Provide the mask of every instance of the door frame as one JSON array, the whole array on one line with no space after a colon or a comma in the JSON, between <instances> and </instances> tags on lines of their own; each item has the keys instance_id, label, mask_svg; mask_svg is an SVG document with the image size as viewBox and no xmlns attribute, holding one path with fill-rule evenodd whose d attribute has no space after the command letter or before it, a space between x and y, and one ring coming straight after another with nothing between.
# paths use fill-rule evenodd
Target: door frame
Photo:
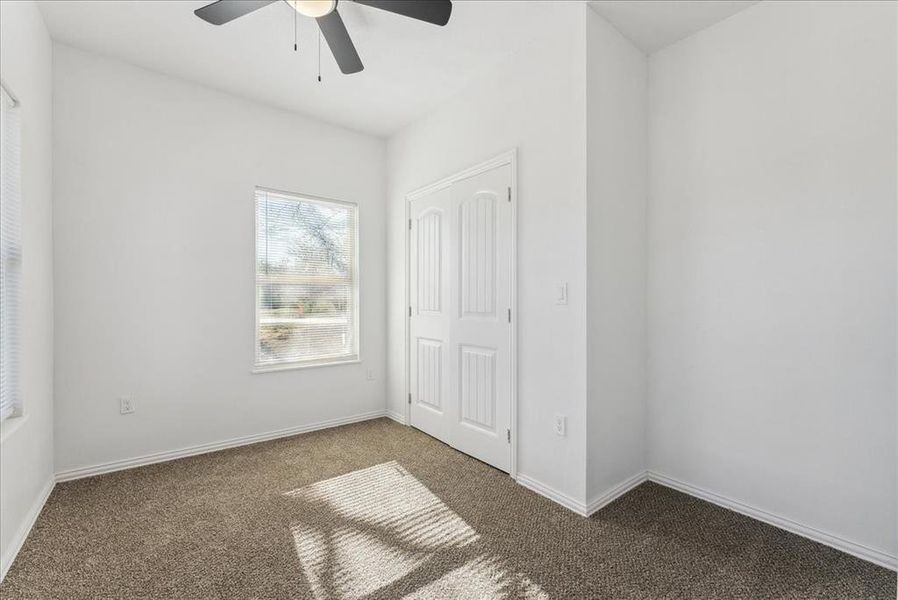
<instances>
[{"instance_id":1,"label":"door frame","mask_svg":"<svg viewBox=\"0 0 898 600\"><path fill-rule=\"evenodd\" d=\"M518 310L517 303L517 210L518 188L517 165L517 147L492 158L408 193L405 197L405 223L410 223L410 205L412 201L463 180L500 166L509 165L511 170L511 232L510 299L511 317L510 338L511 366L510 383L511 397L509 429L511 433L509 474L513 480L517 478L518 432L517 364L518 360L517 339ZM411 426L410 352L410 316L408 308L411 304L410 275L410 226L405 226L405 273L404 282L405 294L403 347L404 351L404 420L406 425Z\"/></svg>"}]
</instances>

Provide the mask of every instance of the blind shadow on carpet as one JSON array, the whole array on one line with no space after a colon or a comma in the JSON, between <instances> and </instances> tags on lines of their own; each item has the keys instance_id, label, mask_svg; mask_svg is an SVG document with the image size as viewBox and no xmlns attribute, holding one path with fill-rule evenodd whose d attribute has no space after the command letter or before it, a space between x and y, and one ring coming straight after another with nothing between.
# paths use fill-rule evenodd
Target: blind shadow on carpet
<instances>
[{"instance_id":1,"label":"blind shadow on carpet","mask_svg":"<svg viewBox=\"0 0 898 600\"><path fill-rule=\"evenodd\" d=\"M286 493L287 497L298 504L299 520L290 526L302 572L316 599L369 600L395 598L476 598L484 600L523 598L530 600L548 600L548 595L524 574L510 570L505 561L484 547L479 534L396 461L390 461L306 486Z\"/></svg>"}]
</instances>

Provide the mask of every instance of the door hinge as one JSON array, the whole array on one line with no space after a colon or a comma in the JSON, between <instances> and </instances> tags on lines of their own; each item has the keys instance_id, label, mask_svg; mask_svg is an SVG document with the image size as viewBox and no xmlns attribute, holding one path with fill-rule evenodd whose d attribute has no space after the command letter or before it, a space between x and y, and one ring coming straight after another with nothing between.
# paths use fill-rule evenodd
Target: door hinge
<instances>
[{"instance_id":1,"label":"door hinge","mask_svg":"<svg viewBox=\"0 0 898 600\"><path fill-rule=\"evenodd\" d=\"M510 429L508 429L506 430L507 436L507 442L510 443L511 441L511 434Z\"/></svg>"},{"instance_id":2,"label":"door hinge","mask_svg":"<svg viewBox=\"0 0 898 600\"><path fill-rule=\"evenodd\" d=\"M408 316L411 317L412 315L412 308L410 305L408 311Z\"/></svg>"},{"instance_id":3,"label":"door hinge","mask_svg":"<svg viewBox=\"0 0 898 600\"><path fill-rule=\"evenodd\" d=\"M511 323L511 308L508 308L507 311L507 317L508 323Z\"/></svg>"},{"instance_id":4,"label":"door hinge","mask_svg":"<svg viewBox=\"0 0 898 600\"><path fill-rule=\"evenodd\" d=\"M412 402L412 396L411 391L408 395L408 404L411 404Z\"/></svg>"},{"instance_id":5,"label":"door hinge","mask_svg":"<svg viewBox=\"0 0 898 600\"><path fill-rule=\"evenodd\" d=\"M507 189L507 201L510 202L511 202L511 189L510 185Z\"/></svg>"},{"instance_id":6,"label":"door hinge","mask_svg":"<svg viewBox=\"0 0 898 600\"><path fill-rule=\"evenodd\" d=\"M412 228L412 219L409 219L408 223L408 227L410 231Z\"/></svg>"}]
</instances>

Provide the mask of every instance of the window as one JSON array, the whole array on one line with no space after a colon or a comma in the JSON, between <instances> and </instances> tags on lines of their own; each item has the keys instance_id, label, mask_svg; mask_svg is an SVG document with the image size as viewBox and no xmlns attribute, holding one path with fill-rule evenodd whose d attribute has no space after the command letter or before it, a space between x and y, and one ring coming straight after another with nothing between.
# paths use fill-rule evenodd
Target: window
<instances>
[{"instance_id":1,"label":"window","mask_svg":"<svg viewBox=\"0 0 898 600\"><path fill-rule=\"evenodd\" d=\"M21 414L21 401L18 382L19 363L18 358L19 298L21 283L22 252L21 245L20 150L20 128L17 102L0 85L0 420Z\"/></svg>"},{"instance_id":2,"label":"window","mask_svg":"<svg viewBox=\"0 0 898 600\"><path fill-rule=\"evenodd\" d=\"M354 361L358 359L357 208L355 204L317 199L257 188L255 196L256 212L256 331L255 366L258 371L290 367Z\"/></svg>"}]
</instances>

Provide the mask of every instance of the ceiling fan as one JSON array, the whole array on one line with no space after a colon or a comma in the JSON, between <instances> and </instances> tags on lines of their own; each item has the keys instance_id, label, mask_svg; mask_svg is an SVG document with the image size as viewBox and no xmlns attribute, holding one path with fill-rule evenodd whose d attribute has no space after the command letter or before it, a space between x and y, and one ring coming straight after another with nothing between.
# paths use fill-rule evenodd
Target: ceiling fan
<instances>
[{"instance_id":1,"label":"ceiling fan","mask_svg":"<svg viewBox=\"0 0 898 600\"><path fill-rule=\"evenodd\" d=\"M337 11L338 0L283 0L300 14L315 19L342 72L348 74L360 72L364 67L340 15ZM451 0L350 0L358 4L369 6L411 18L442 26L447 25L452 9ZM221 25L280 0L219 0L193 11L198 17L214 25Z\"/></svg>"}]
</instances>

